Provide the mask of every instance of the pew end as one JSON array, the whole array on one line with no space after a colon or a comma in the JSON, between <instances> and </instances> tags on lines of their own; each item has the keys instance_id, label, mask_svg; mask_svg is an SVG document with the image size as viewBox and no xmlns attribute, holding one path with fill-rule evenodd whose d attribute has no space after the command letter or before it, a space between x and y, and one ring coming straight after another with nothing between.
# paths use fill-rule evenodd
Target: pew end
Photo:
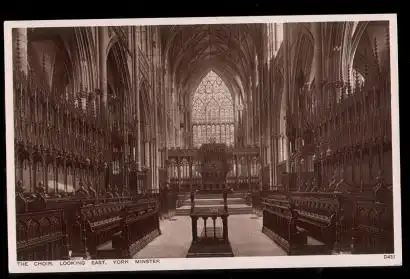
<instances>
[{"instance_id":1,"label":"pew end","mask_svg":"<svg viewBox=\"0 0 410 279\"><path fill-rule=\"evenodd\" d=\"M17 214L16 224L17 248L17 260L22 261L31 261L35 260L39 261L50 260L65 260L69 258L69 251L65 219L63 210L59 209L55 210L45 210L33 212L26 212Z\"/></svg>"},{"instance_id":2,"label":"pew end","mask_svg":"<svg viewBox=\"0 0 410 279\"><path fill-rule=\"evenodd\" d=\"M159 223L159 216L158 207L156 203L150 200L146 201L143 201L133 204L128 205L123 209L120 224L121 231L114 234L112 238L112 247L114 251L115 258L130 259L158 236L161 234Z\"/></svg>"}]
</instances>

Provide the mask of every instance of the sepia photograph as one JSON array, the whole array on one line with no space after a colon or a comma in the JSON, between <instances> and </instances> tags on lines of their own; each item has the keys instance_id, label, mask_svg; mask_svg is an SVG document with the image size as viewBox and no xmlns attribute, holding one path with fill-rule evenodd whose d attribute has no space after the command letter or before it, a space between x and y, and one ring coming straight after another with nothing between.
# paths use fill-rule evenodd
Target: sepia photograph
<instances>
[{"instance_id":1,"label":"sepia photograph","mask_svg":"<svg viewBox=\"0 0 410 279\"><path fill-rule=\"evenodd\" d=\"M52 272L267 268L351 266L389 266L402 265L398 95L397 38L396 14L378 15L206 18L39 21L5 22L5 45L8 243L10 272Z\"/></svg>"}]
</instances>

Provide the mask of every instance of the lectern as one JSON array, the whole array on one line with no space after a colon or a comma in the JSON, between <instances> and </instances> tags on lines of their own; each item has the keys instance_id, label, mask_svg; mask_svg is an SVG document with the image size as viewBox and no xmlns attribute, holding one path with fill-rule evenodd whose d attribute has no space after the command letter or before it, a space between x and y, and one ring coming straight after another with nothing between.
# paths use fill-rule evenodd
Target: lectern
<instances>
[{"instance_id":1,"label":"lectern","mask_svg":"<svg viewBox=\"0 0 410 279\"><path fill-rule=\"evenodd\" d=\"M198 152L199 170L202 180L202 186L200 190L196 192L191 192L191 210L190 214L192 225L192 243L188 253L187 257L232 257L233 255L228 235L228 218L229 214L227 200L228 190L226 187L226 178L230 168L230 160L231 154L226 145L222 144L211 143L202 145ZM195 207L195 195L200 194L206 194L207 192L218 193L222 195L224 203L224 208L219 208ZM202 233L198 235L198 225L202 227ZM217 222L222 222L222 227L217 226Z\"/></svg>"}]
</instances>

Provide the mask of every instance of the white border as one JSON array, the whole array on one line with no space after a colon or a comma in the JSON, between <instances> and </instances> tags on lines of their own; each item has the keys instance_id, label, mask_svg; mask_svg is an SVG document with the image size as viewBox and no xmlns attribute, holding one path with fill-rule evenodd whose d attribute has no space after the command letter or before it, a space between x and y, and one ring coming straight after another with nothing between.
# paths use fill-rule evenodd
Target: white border
<instances>
[{"instance_id":1,"label":"white border","mask_svg":"<svg viewBox=\"0 0 410 279\"><path fill-rule=\"evenodd\" d=\"M399 115L398 86L397 20L397 14L375 14L371 15L324 15L290 16L231 17L187 18L116 19L82 20L10 21L4 23L5 79L6 144L7 172L7 188L9 269L10 273L40 273L69 272L128 271L161 270L190 270L215 269L284 268L319 267L386 266L393 266L402 265L402 248L400 178ZM14 132L12 62L12 28L55 27L140 25L176 25L211 24L266 23L270 22L283 23L288 22L367 21L383 21L390 21L391 81L392 131L393 160L394 210L394 238L395 250L394 259L385 259L385 255L348 255L326 256L288 256L254 257L214 258L175 258L159 259L159 263L136 264L134 260L129 260L128 264L114 264L112 260L106 260L107 266L92 265L90 260L83 265L60 266L60 261L54 261L51 267L35 266L33 262L28 262L28 266L24 267L18 265L16 260L15 197L14 187L15 183L14 158Z\"/></svg>"}]
</instances>

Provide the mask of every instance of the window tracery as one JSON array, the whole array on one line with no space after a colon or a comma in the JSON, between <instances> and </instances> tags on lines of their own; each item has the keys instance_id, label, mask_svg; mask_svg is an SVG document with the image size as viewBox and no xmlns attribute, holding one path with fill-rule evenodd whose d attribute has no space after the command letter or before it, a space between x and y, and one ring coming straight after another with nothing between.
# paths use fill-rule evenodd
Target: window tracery
<instances>
[{"instance_id":1,"label":"window tracery","mask_svg":"<svg viewBox=\"0 0 410 279\"><path fill-rule=\"evenodd\" d=\"M215 72L211 71L203 79L197 89L193 97L192 105L193 141L193 146L199 146L202 144L211 142L224 143L228 145L233 145L234 141L234 108L231 94L225 83L223 81Z\"/></svg>"}]
</instances>

